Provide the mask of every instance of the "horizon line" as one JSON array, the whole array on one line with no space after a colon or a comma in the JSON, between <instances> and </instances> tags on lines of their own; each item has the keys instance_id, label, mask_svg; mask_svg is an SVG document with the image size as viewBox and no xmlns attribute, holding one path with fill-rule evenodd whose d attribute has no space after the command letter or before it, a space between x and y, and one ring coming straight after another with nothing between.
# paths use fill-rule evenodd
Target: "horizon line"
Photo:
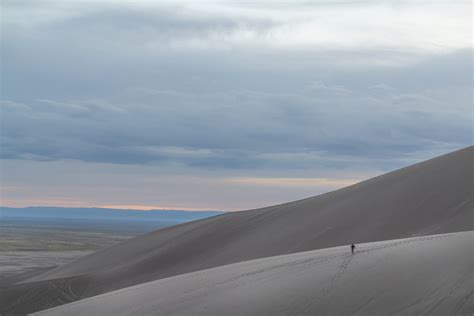
<instances>
[{"instance_id":1,"label":"horizon line","mask_svg":"<svg viewBox=\"0 0 474 316\"><path fill-rule=\"evenodd\" d=\"M72 206L50 205L39 205L17 206L11 206L0 204L0 208L12 208L16 209L37 208L62 208L71 209L75 208L84 209L104 209L122 211L137 211L141 212L156 211L174 211L197 212L230 212L225 210L208 209L194 208L180 208L182 209L174 208L162 208L148 207L140 208L134 207L136 208L131 208L127 206L112 205L110 206L106 205L96 206Z\"/></svg>"}]
</instances>

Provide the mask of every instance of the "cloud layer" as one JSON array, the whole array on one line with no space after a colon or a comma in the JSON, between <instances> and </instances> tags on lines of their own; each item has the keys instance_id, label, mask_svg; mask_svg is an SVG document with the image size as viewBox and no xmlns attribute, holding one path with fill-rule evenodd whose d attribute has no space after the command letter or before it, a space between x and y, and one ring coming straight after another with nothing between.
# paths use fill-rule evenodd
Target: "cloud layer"
<instances>
[{"instance_id":1,"label":"cloud layer","mask_svg":"<svg viewBox=\"0 0 474 316\"><path fill-rule=\"evenodd\" d=\"M121 166L151 166L178 176L195 172L203 176L211 173L223 179L255 179L261 186L275 182L264 180L269 177L299 179L302 172L317 179L345 170L340 179L354 179L352 175L370 170L370 175L399 167L472 144L472 40L470 3L463 1L424 2L362 1L276 3L265 1L242 4L230 1L207 2L199 6L189 2L162 3L158 2L72 1L2 1L2 44L1 158L10 163L59 162L113 165L117 173ZM19 184L10 173L3 181L7 187L7 180ZM316 182L303 180L309 188Z\"/></svg>"}]
</instances>

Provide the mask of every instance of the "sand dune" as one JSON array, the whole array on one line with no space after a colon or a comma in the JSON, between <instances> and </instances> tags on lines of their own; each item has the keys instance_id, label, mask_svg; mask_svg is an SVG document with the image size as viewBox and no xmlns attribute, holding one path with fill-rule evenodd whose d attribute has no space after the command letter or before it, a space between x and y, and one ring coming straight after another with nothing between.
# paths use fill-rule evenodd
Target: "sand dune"
<instances>
[{"instance_id":1,"label":"sand dune","mask_svg":"<svg viewBox=\"0 0 474 316\"><path fill-rule=\"evenodd\" d=\"M155 281L101 295L48 310L36 315L280 315L390 315L394 314L415 315L471 315L474 310L474 271L473 232L465 232L387 241L360 245L353 256L347 247L331 248L243 262Z\"/></svg>"},{"instance_id":2,"label":"sand dune","mask_svg":"<svg viewBox=\"0 0 474 316\"><path fill-rule=\"evenodd\" d=\"M353 242L358 243L443 233L472 230L473 192L473 146L380 176L346 188L308 199L262 209L227 214L159 230L98 252L6 289L0 289L0 311L6 314L32 312L133 285L190 272L248 260L343 245Z\"/></svg>"}]
</instances>

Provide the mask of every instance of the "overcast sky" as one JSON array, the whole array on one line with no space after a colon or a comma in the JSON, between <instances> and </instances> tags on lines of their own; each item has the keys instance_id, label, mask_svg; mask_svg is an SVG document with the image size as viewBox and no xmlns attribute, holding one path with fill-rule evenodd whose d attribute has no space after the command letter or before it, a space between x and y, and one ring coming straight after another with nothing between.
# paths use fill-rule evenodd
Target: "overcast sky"
<instances>
[{"instance_id":1,"label":"overcast sky","mask_svg":"<svg viewBox=\"0 0 474 316\"><path fill-rule=\"evenodd\" d=\"M473 113L472 108L472 1L327 1L212 1L205 2L121 1L42 1L2 0L1 5L1 204L9 206L43 205L148 208L241 210L299 199L338 188L472 144Z\"/></svg>"}]
</instances>

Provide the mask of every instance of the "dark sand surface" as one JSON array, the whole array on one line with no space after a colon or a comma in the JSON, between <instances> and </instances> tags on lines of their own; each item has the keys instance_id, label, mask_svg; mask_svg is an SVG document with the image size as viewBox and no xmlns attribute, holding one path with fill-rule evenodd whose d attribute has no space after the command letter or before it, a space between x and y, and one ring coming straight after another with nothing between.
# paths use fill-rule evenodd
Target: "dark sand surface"
<instances>
[{"instance_id":1,"label":"dark sand surface","mask_svg":"<svg viewBox=\"0 0 474 316\"><path fill-rule=\"evenodd\" d=\"M23 274L27 275L28 272L33 271L43 270L43 272L70 262L93 252L94 251L83 251L73 250L71 251L0 251L0 286L8 283L4 279L9 279L19 274ZM37 276L39 273L35 273Z\"/></svg>"},{"instance_id":2,"label":"dark sand surface","mask_svg":"<svg viewBox=\"0 0 474 316\"><path fill-rule=\"evenodd\" d=\"M472 230L473 194L473 146L465 149L383 175L346 188L308 199L262 209L227 214L159 230L130 240L79 259L71 263L4 289L0 293L0 309L5 315L27 313L44 309L133 285L154 280L242 261L349 244L444 233Z\"/></svg>"},{"instance_id":3,"label":"dark sand surface","mask_svg":"<svg viewBox=\"0 0 474 316\"><path fill-rule=\"evenodd\" d=\"M474 232L464 232L362 244L358 245L356 253L352 255L348 247L339 247L267 258L238 263L146 283L65 305L42 312L36 315L70 315L74 316L105 315L395 315L472 315L474 308L473 282L474 278L473 249L472 244Z\"/></svg>"}]
</instances>

